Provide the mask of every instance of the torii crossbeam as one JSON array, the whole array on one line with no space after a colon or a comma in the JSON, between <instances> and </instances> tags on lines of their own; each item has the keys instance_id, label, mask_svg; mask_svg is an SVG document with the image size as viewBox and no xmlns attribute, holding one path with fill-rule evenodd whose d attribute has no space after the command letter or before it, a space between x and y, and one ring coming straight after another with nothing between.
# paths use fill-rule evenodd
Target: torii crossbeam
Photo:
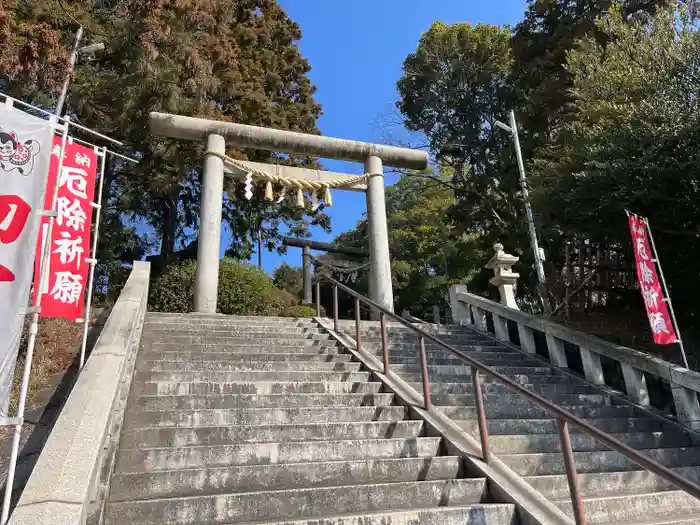
<instances>
[{"instance_id":1,"label":"torii crossbeam","mask_svg":"<svg viewBox=\"0 0 700 525\"><path fill-rule=\"evenodd\" d=\"M383 165L420 170L428 166L428 155L422 151L247 125L153 112L150 116L150 130L153 135L188 140L201 140L206 142L201 199L200 219L194 308L196 312L216 313L224 175L224 159L226 144L278 152L318 156L324 158L362 162L368 175L367 183L349 189L366 192L368 222L370 237L370 299L393 311L393 297L386 213ZM287 171L288 178L309 179L324 176L322 171L292 168ZM336 179L343 174L332 174Z\"/></svg>"}]
</instances>

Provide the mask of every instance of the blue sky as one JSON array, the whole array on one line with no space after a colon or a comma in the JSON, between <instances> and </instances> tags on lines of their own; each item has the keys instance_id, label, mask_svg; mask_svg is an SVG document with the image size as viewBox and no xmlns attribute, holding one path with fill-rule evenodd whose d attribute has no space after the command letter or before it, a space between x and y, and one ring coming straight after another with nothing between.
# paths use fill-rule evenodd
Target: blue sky
<instances>
[{"instance_id":1,"label":"blue sky","mask_svg":"<svg viewBox=\"0 0 700 525\"><path fill-rule=\"evenodd\" d=\"M434 21L503 24L515 25L522 17L526 7L526 0L371 0L277 0L301 29L303 35L298 47L311 64L310 78L317 88L316 100L322 104L324 113L317 123L323 135L372 142L383 142L378 123L390 110L397 97L396 82L401 77L401 65L406 56L415 50L420 37ZM326 210L332 220L333 233L327 234L318 228L313 233L313 239L327 241L356 224L366 209L364 194L337 190L333 194L333 206ZM295 267L301 264L301 251L292 247L286 255L263 252L263 267L269 274L284 260ZM323 165L329 170L360 174L362 165L323 159ZM386 174L386 185L396 182L396 176ZM251 260L258 261L255 254Z\"/></svg>"}]
</instances>

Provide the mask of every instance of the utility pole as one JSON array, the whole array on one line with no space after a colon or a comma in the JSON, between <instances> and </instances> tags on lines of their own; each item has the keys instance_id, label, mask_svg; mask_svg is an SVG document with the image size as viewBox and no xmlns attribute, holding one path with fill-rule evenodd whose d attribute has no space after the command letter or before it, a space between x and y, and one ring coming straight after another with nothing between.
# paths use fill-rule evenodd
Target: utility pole
<instances>
[{"instance_id":1,"label":"utility pole","mask_svg":"<svg viewBox=\"0 0 700 525\"><path fill-rule=\"evenodd\" d=\"M538 280L539 288L539 293L545 314L551 315L551 306L548 299L546 291L546 279L544 271L542 254L539 247L533 215L530 201L520 143L517 128L514 110L510 110L510 127L499 121L494 122L498 127L510 134L513 141L519 170L519 177L526 214L531 247L533 252L535 268Z\"/></svg>"},{"instance_id":2,"label":"utility pole","mask_svg":"<svg viewBox=\"0 0 700 525\"><path fill-rule=\"evenodd\" d=\"M67 95L71 77L76 62L80 53L84 53L87 54L96 52L104 49L104 43L99 43L81 47L79 47L83 34L83 27L80 25L75 35L72 52L69 59L69 68L63 83L61 92L57 101L55 111L55 115L60 117L61 116Z\"/></svg>"}]
</instances>

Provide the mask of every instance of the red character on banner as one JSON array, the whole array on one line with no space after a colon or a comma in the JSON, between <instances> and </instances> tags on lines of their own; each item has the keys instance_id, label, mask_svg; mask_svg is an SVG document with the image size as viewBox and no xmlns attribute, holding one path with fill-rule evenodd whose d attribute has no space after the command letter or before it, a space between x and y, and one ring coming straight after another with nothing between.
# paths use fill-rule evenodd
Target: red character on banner
<instances>
[{"instance_id":1,"label":"red character on banner","mask_svg":"<svg viewBox=\"0 0 700 525\"><path fill-rule=\"evenodd\" d=\"M643 219L630 214L628 218L634 249L637 272L640 288L644 301L655 344L670 344L678 341L673 327L657 273L654 261L652 260L647 233L646 225Z\"/></svg>"},{"instance_id":2,"label":"red character on banner","mask_svg":"<svg viewBox=\"0 0 700 525\"><path fill-rule=\"evenodd\" d=\"M0 244L10 244L16 241L23 231L31 212L31 207L19 195L0 195ZM15 274L8 268L0 263L0 282L11 282L15 280Z\"/></svg>"},{"instance_id":3,"label":"red character on banner","mask_svg":"<svg viewBox=\"0 0 700 525\"><path fill-rule=\"evenodd\" d=\"M56 217L54 223L50 245L48 281L44 285L41 310L41 317L60 317L75 320L82 316L83 300L89 265L86 261L90 243L90 229L92 209L91 202L94 195L97 161L97 155L93 149L69 141L66 145L60 174L57 173L61 148L61 138L54 138L46 202L46 208L51 209L54 184L58 175L58 188L55 205ZM44 239L40 239L37 260L36 276L39 276L39 265Z\"/></svg>"}]
</instances>

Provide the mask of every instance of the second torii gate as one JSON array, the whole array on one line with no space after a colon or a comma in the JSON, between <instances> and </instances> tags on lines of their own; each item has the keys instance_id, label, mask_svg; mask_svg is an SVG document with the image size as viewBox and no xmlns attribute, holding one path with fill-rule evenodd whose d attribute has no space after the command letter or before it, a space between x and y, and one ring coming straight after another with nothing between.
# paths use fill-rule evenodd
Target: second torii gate
<instances>
[{"instance_id":1,"label":"second torii gate","mask_svg":"<svg viewBox=\"0 0 700 525\"><path fill-rule=\"evenodd\" d=\"M370 253L363 249L345 246L341 246L307 239L302 239L291 237L284 237L282 240L283 245L302 248L303 291L303 302L310 305L313 301L312 294L311 253L311 249L314 249L330 253L341 254L357 257L369 257Z\"/></svg>"},{"instance_id":2,"label":"second torii gate","mask_svg":"<svg viewBox=\"0 0 700 525\"><path fill-rule=\"evenodd\" d=\"M217 299L224 175L225 144L293 154L302 154L364 163L367 183L359 183L344 189L366 191L367 215L370 237L370 299L393 311L393 297L386 213L383 165L420 170L427 168L429 158L425 152L409 149L226 122L152 112L150 116L150 129L153 135L188 140L200 140L206 143L201 194L200 227L198 245L194 308L195 312L216 313ZM318 170L261 164L255 164L255 168L281 173L284 178L301 180L330 181L357 179L355 175L332 173Z\"/></svg>"}]
</instances>

